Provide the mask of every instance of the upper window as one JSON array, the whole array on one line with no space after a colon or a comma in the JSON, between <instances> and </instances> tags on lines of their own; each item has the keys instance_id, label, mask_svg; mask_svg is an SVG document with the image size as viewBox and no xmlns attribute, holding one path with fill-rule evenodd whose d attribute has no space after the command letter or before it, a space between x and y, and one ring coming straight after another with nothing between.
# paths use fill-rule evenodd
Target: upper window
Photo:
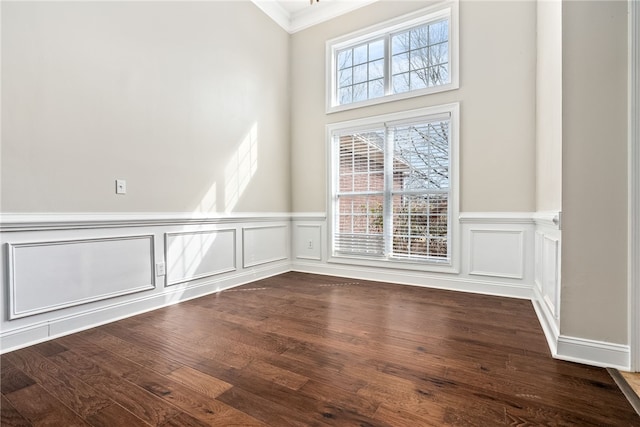
<instances>
[{"instance_id":1,"label":"upper window","mask_svg":"<svg viewBox=\"0 0 640 427\"><path fill-rule=\"evenodd\" d=\"M454 89L458 88L457 63L457 2L447 1L432 7L356 33L332 40L327 43L328 82L327 111L331 112L420 95Z\"/></svg>"}]
</instances>

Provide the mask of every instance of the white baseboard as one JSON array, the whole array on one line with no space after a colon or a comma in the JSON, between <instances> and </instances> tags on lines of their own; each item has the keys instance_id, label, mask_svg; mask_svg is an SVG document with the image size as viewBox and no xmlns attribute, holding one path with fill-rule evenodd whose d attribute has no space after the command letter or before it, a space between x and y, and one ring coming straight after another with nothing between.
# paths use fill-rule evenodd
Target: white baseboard
<instances>
[{"instance_id":1,"label":"white baseboard","mask_svg":"<svg viewBox=\"0 0 640 427\"><path fill-rule=\"evenodd\" d=\"M506 297L524 299L532 299L532 291L531 286L474 279L462 278L457 276L432 274L414 271L378 268L371 268L360 266L306 262L298 260L291 265L293 271L374 281L402 284L448 290Z\"/></svg>"},{"instance_id":2,"label":"white baseboard","mask_svg":"<svg viewBox=\"0 0 640 427\"><path fill-rule=\"evenodd\" d=\"M0 354L8 352L53 339L158 309L225 290L290 271L290 265L288 261L279 263L245 270L239 273L216 278L193 285L185 286L176 285L165 289L164 293L137 298L64 317L0 333Z\"/></svg>"},{"instance_id":3,"label":"white baseboard","mask_svg":"<svg viewBox=\"0 0 640 427\"><path fill-rule=\"evenodd\" d=\"M630 370L630 347L626 345L591 340L560 335L557 344L557 353L553 356L558 359L601 367L607 367L614 368L626 371Z\"/></svg>"},{"instance_id":4,"label":"white baseboard","mask_svg":"<svg viewBox=\"0 0 640 427\"><path fill-rule=\"evenodd\" d=\"M534 297L532 302L553 357L557 359L601 367L607 367L625 370L629 370L630 364L630 346L624 345L573 337L560 334L557 322L544 300L538 288L534 285Z\"/></svg>"},{"instance_id":5,"label":"white baseboard","mask_svg":"<svg viewBox=\"0 0 640 427\"><path fill-rule=\"evenodd\" d=\"M531 300L535 311L551 352L554 358L557 353L557 346L559 334L559 331L557 323L552 313L543 298L538 287L534 285L534 298Z\"/></svg>"}]
</instances>

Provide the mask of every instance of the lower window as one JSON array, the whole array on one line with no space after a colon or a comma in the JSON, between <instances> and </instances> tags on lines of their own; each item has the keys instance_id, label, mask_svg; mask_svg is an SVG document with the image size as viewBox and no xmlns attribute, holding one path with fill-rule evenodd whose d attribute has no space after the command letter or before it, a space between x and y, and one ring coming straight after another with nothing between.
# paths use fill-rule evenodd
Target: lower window
<instances>
[{"instance_id":1,"label":"lower window","mask_svg":"<svg viewBox=\"0 0 640 427\"><path fill-rule=\"evenodd\" d=\"M454 138L457 104L343 123L330 126L331 144L331 240L332 256L336 257L446 265L452 265L452 220L456 208Z\"/></svg>"}]
</instances>

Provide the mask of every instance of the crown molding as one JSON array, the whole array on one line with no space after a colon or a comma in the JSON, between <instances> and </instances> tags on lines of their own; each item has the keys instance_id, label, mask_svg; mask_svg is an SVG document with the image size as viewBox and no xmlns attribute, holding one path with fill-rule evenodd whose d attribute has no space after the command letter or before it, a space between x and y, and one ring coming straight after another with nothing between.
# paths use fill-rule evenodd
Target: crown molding
<instances>
[{"instance_id":1,"label":"crown molding","mask_svg":"<svg viewBox=\"0 0 640 427\"><path fill-rule=\"evenodd\" d=\"M297 32L347 13L373 3L379 0L324 0L292 14L287 10L276 0L250 0L260 9L290 34Z\"/></svg>"}]
</instances>

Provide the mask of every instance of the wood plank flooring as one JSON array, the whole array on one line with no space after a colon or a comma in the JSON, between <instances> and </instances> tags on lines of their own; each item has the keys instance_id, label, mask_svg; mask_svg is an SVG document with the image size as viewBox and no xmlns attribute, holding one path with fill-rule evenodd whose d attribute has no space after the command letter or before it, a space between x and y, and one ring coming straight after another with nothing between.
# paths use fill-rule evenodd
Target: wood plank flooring
<instances>
[{"instance_id":1,"label":"wood plank flooring","mask_svg":"<svg viewBox=\"0 0 640 427\"><path fill-rule=\"evenodd\" d=\"M636 395L640 396L640 373L621 372L621 374L625 379L631 388L636 394Z\"/></svg>"},{"instance_id":2,"label":"wood plank flooring","mask_svg":"<svg viewBox=\"0 0 640 427\"><path fill-rule=\"evenodd\" d=\"M200 298L6 354L1 356L1 426L8 426L401 426L496 426L503 425L612 426L640 426L640 419L605 370L552 359L531 304L527 301L297 273L288 273L209 296Z\"/></svg>"}]
</instances>

